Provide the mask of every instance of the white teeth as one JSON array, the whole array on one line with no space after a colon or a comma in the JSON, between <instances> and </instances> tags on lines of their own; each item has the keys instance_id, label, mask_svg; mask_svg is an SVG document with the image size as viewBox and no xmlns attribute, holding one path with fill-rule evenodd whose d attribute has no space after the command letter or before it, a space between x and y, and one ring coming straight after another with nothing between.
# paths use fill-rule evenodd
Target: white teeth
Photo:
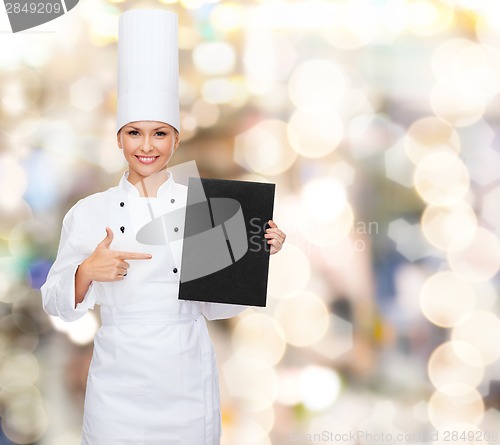
<instances>
[{"instance_id":1,"label":"white teeth","mask_svg":"<svg viewBox=\"0 0 500 445\"><path fill-rule=\"evenodd\" d=\"M141 162L145 163L149 163L153 162L156 158L157 157L144 157L138 156L138 158Z\"/></svg>"}]
</instances>

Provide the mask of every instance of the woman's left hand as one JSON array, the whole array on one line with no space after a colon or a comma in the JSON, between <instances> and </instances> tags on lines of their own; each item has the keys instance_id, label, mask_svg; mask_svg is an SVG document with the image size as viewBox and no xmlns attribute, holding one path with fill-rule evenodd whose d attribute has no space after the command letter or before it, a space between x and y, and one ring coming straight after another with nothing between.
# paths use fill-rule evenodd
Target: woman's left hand
<instances>
[{"instance_id":1,"label":"woman's left hand","mask_svg":"<svg viewBox=\"0 0 500 445\"><path fill-rule=\"evenodd\" d=\"M264 237L268 239L267 243L271 245L270 254L274 254L281 250L286 238L286 234L281 230L278 227L272 220L269 220L268 223L271 227L266 230Z\"/></svg>"}]
</instances>

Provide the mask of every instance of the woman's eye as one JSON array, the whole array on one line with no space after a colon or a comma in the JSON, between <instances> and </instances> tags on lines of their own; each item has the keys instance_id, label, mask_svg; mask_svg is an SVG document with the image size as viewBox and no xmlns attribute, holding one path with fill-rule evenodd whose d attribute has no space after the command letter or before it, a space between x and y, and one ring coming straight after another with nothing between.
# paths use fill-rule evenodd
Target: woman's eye
<instances>
[{"instance_id":1,"label":"woman's eye","mask_svg":"<svg viewBox=\"0 0 500 445\"><path fill-rule=\"evenodd\" d=\"M131 130L127 133L130 135L135 135L139 133L135 130Z\"/></svg>"},{"instance_id":2,"label":"woman's eye","mask_svg":"<svg viewBox=\"0 0 500 445\"><path fill-rule=\"evenodd\" d=\"M166 133L162 131L158 131L156 134L159 136L165 136L166 134Z\"/></svg>"}]
</instances>

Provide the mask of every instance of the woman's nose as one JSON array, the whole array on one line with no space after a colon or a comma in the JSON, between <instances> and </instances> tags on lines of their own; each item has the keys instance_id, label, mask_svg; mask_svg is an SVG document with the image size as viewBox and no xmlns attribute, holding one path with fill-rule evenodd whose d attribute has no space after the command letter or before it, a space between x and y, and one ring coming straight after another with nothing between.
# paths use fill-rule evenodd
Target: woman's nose
<instances>
[{"instance_id":1,"label":"woman's nose","mask_svg":"<svg viewBox=\"0 0 500 445\"><path fill-rule=\"evenodd\" d=\"M142 151L147 152L151 151L154 148L152 142L149 138L146 138L143 143L142 146Z\"/></svg>"}]
</instances>

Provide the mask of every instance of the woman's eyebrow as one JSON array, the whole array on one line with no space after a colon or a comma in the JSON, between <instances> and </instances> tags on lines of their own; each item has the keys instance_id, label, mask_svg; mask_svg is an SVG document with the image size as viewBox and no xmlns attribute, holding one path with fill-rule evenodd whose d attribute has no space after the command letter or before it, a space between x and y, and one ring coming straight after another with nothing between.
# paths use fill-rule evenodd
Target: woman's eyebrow
<instances>
[{"instance_id":1,"label":"woman's eyebrow","mask_svg":"<svg viewBox=\"0 0 500 445\"><path fill-rule=\"evenodd\" d=\"M166 126L162 126L160 127L159 127L153 130L154 131L156 131L160 129L168 129L168 127ZM128 125L128 127L132 128L132 129L140 131L142 129L132 126L133 125Z\"/></svg>"}]
</instances>

